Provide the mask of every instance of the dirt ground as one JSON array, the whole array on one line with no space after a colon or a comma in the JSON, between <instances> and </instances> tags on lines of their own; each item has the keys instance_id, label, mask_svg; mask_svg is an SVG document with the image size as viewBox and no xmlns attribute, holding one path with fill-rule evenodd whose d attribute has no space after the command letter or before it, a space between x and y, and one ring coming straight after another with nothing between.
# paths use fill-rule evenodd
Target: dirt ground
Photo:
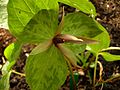
<instances>
[{"instance_id":1,"label":"dirt ground","mask_svg":"<svg viewBox=\"0 0 120 90\"><path fill-rule=\"evenodd\" d=\"M91 0L92 2L95 6L97 10L97 15L96 20L97 20L106 28L110 35L111 41L110 47L111 46L119 46L120 48L120 0ZM115 74L119 74L120 72L120 61L112 62L105 62L103 58L101 57L100 56L99 60L102 64L104 69L103 74L103 78L104 80L108 79L111 75ZM16 39L12 36L11 36L9 32L4 29L1 28L0 31L0 67L5 63L4 58L3 52L6 46L7 46ZM11 77L10 78L10 90L30 90L28 85L27 84L25 80L25 77L22 77L18 75L12 73ZM24 69L25 63L27 56L28 52L29 54L33 47L32 45L25 45L22 50L19 58L17 62L14 66L13 69L17 71L17 72L24 73ZM99 86L98 85L97 90L116 90L120 90L120 80L118 79L107 83L105 83L103 87L101 86ZM79 86L79 90L92 90L92 85L90 83L88 78L83 76L81 77L79 77L79 83L78 88ZM68 77L65 83L61 88L60 90L69 90L69 77ZM74 9L69 7L65 7L66 11L74 11ZM120 51L110 51L110 53L116 54L120 54ZM0 73L1 75L1 71Z\"/></svg>"}]
</instances>

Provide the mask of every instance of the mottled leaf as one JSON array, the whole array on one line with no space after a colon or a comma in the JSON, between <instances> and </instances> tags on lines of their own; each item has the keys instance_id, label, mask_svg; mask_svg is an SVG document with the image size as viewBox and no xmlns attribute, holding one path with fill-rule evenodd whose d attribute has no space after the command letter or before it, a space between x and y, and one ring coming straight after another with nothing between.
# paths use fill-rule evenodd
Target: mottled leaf
<instances>
[{"instance_id":1,"label":"mottled leaf","mask_svg":"<svg viewBox=\"0 0 120 90\"><path fill-rule=\"evenodd\" d=\"M7 5L8 9L8 21L10 32L14 35L21 40L25 41L26 41L26 42L31 40L29 39L33 39L31 38L32 36L34 40L35 38L36 40L36 35L32 32L27 33L23 32L26 30L24 28L32 18L32 17L36 17L33 15L39 14L37 13L42 9L52 9L56 11L58 10L58 6L57 5L59 4L55 4L58 2L55 0L9 0L8 7ZM50 22L49 21L51 20L54 18L50 19L50 18L49 14L47 13L48 15L44 14L46 13L42 14L46 16L45 17L41 16L38 15L39 17L38 21L39 19L40 21L40 18L44 19L46 18L48 21L49 19L48 24L49 23L52 23ZM43 30L43 26L45 31L46 29L46 27L44 27L45 26L43 25L47 26L46 24L47 22L45 22L39 21L40 22L43 24L42 27ZM53 15L56 17L58 16L55 16L57 14L51 14ZM38 34L40 35L37 31L37 36ZM31 37L31 33L33 33L33 34ZM25 36L29 37L28 38L28 41L27 38ZM51 27L47 27L47 29L49 28ZM41 36L43 34L42 32Z\"/></svg>"},{"instance_id":2,"label":"mottled leaf","mask_svg":"<svg viewBox=\"0 0 120 90\"><path fill-rule=\"evenodd\" d=\"M94 20L86 15L80 12L74 12L76 13L67 14L69 15L65 16L65 21L64 19L65 24L64 25L63 32L61 33L65 34L65 33L75 36L79 37L79 36L94 37L101 33L102 32L99 28Z\"/></svg>"},{"instance_id":3,"label":"mottled leaf","mask_svg":"<svg viewBox=\"0 0 120 90\"><path fill-rule=\"evenodd\" d=\"M68 34L73 35L77 37L81 37L82 36L92 38L96 36L101 33L103 32L99 29L99 28L94 20L86 15L80 12L75 12L77 13L68 14L66 17L65 15L64 26L62 33L64 34ZM85 44L81 45L71 44L67 44L67 46L71 48L72 51L73 49L73 52L77 53L77 54L84 51L85 49L86 44L85 46Z\"/></svg>"},{"instance_id":4,"label":"mottled leaf","mask_svg":"<svg viewBox=\"0 0 120 90\"><path fill-rule=\"evenodd\" d=\"M55 34L55 32L58 26L58 13L53 10L42 10L38 12L30 21L25 27L23 32L22 32L21 36L19 36L20 38L26 42L38 42L36 43L40 42L44 42L46 40L52 39Z\"/></svg>"},{"instance_id":5,"label":"mottled leaf","mask_svg":"<svg viewBox=\"0 0 120 90\"><path fill-rule=\"evenodd\" d=\"M68 70L66 62L64 59L64 56L62 55L61 54L55 46L51 46L49 49L41 53L39 53L35 55L30 55L27 60L26 65L25 71L26 73L26 79L29 85L32 90L58 90L58 89L64 82L67 76L67 68Z\"/></svg>"}]
</instances>

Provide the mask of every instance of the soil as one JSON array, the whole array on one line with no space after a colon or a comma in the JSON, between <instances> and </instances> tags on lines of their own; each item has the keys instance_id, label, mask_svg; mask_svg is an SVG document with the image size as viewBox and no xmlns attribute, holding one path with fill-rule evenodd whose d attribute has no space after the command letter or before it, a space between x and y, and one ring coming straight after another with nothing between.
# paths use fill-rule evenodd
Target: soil
<instances>
[{"instance_id":1,"label":"soil","mask_svg":"<svg viewBox=\"0 0 120 90\"><path fill-rule=\"evenodd\" d=\"M110 35L111 41L110 47L111 46L116 46L120 47L120 0L91 0L91 2L95 5L97 12L98 16L97 14L96 20L97 20L106 28ZM15 39L9 32L9 31L2 28L0 28L0 69L4 64L6 60L3 54L5 48L11 43L15 41ZM112 62L107 62L101 57L99 57L99 61L102 63L103 69L103 73L102 78L105 80L109 78L113 75L118 74L120 73L120 61ZM26 59L28 55L33 48L35 46L31 45L25 45L22 49L20 56L18 60L14 66L13 69L14 70L18 71L16 72L24 73L24 68ZM10 78L10 90L30 90L28 85L26 82L25 77L22 77L13 73L12 74ZM116 79L106 83L102 86L102 85L96 87L97 89L98 90L120 90L120 81L118 78ZM92 90L92 85L90 82L89 78L86 76L80 76L79 79L79 83L78 85L79 89L77 90ZM70 77L68 76L65 83L60 89L61 90L69 90L69 83ZM65 6L65 11L68 12L74 12L75 10L75 9L68 6ZM120 51L114 50L109 52L115 54L120 54ZM91 68L91 72L93 71ZM99 70L99 68L96 69ZM1 71L0 74L1 76Z\"/></svg>"}]
</instances>

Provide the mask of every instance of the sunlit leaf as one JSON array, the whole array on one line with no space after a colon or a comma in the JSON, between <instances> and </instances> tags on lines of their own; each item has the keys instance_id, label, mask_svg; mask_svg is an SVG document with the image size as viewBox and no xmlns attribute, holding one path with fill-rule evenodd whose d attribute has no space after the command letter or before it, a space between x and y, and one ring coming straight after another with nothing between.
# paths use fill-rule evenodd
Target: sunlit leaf
<instances>
[{"instance_id":1,"label":"sunlit leaf","mask_svg":"<svg viewBox=\"0 0 120 90\"><path fill-rule=\"evenodd\" d=\"M22 45L20 42L16 42L11 44L5 49L4 54L7 59L6 63L4 64L2 70L1 70L3 75L7 74L10 70L11 68L15 63L20 54L21 49Z\"/></svg>"},{"instance_id":2,"label":"sunlit leaf","mask_svg":"<svg viewBox=\"0 0 120 90\"><path fill-rule=\"evenodd\" d=\"M48 9L46 10L52 9L56 11L60 10L59 9L58 0L34 0L36 4L39 8L40 9Z\"/></svg>"},{"instance_id":3,"label":"sunlit leaf","mask_svg":"<svg viewBox=\"0 0 120 90\"><path fill-rule=\"evenodd\" d=\"M107 52L100 52L99 55L102 55L105 60L109 62L112 61L116 61L120 60L120 55L114 55Z\"/></svg>"},{"instance_id":4,"label":"sunlit leaf","mask_svg":"<svg viewBox=\"0 0 120 90\"><path fill-rule=\"evenodd\" d=\"M90 15L95 17L96 15L96 11L94 5L88 0L58 0L58 1L73 7L78 9L79 10L88 14L92 14Z\"/></svg>"},{"instance_id":5,"label":"sunlit leaf","mask_svg":"<svg viewBox=\"0 0 120 90\"><path fill-rule=\"evenodd\" d=\"M61 54L55 46L51 46L49 49L41 53L34 55L30 55L27 60L26 65L25 71L26 73L26 78L29 85L32 90L58 90L58 89L64 82L67 76L67 65L65 59L64 61L64 56L62 55Z\"/></svg>"},{"instance_id":6,"label":"sunlit leaf","mask_svg":"<svg viewBox=\"0 0 120 90\"><path fill-rule=\"evenodd\" d=\"M52 9L58 12L57 9L58 11L58 4L55 4L58 2L55 0L9 0L8 7L7 5L8 11L8 22L10 30L10 32L18 38L20 38L22 40L26 41L26 37L23 36L28 36L28 40L30 38L31 40L31 33L32 33L34 32L29 33L25 34L27 33L23 34L25 30L24 29L24 28L32 18L35 15L42 9L48 9L46 10ZM52 20L49 15L48 13L48 17L44 17L42 16L41 18L44 19L46 18L48 21L49 19ZM45 24L46 23L48 22L45 22L39 21ZM35 34L33 35L32 36L36 38L35 39L37 38L35 37L36 35ZM46 30L46 27L44 27L44 30ZM40 16L39 15L39 20L40 20ZM52 15L54 15L56 17L53 13ZM46 16L46 14L44 15Z\"/></svg>"},{"instance_id":7,"label":"sunlit leaf","mask_svg":"<svg viewBox=\"0 0 120 90\"><path fill-rule=\"evenodd\" d=\"M22 47L22 43L18 41L16 42L11 44L7 47L6 48L4 51L4 54L8 61L11 61L9 62L16 60L18 57L20 53Z\"/></svg>"}]
</instances>

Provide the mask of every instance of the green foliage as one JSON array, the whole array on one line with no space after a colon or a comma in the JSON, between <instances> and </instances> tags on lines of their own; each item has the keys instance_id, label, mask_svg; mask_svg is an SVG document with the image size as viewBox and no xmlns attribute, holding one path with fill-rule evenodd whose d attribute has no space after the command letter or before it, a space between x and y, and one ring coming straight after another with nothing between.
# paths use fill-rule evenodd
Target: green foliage
<instances>
[{"instance_id":1,"label":"green foliage","mask_svg":"<svg viewBox=\"0 0 120 90\"><path fill-rule=\"evenodd\" d=\"M5 49L4 54L8 61L4 64L1 71L2 71L2 76L0 80L0 90L9 90L9 80L11 73L11 69L15 63L17 58L18 58L18 57L20 53L21 47L21 43L20 42L16 42L11 44Z\"/></svg>"},{"instance_id":2,"label":"green foliage","mask_svg":"<svg viewBox=\"0 0 120 90\"><path fill-rule=\"evenodd\" d=\"M107 61L109 58L108 56L112 57L112 60L117 60L119 57L111 55L107 53L101 51L109 47L110 41L109 36L107 32L98 22L93 19L96 15L95 9L92 3L87 0L9 0L8 5L7 3L8 17L8 23L10 31L16 37L18 41L12 44L6 48L4 52L5 56L8 60L4 66L3 65L2 72L3 76L1 80L0 81L1 86L3 86L1 90L6 90L10 87L9 86L4 87L5 82L7 82L7 86L8 85L8 81L10 74L11 67L15 64L16 60L20 53L21 48L23 43L29 43L38 44L33 50L30 54L27 60L25 70L26 75L26 79L29 85L32 90L57 90L64 82L67 76L68 70L68 66L70 67L72 65L76 68L78 68L77 62L79 62L78 59L82 59L83 66L86 66L86 62L90 54L90 52L97 56L96 57L97 59L98 55L103 55L103 56ZM62 19L60 23L58 21L59 10L58 1L76 8L83 12L77 12L68 14L64 17L64 9ZM88 55L83 55L77 58L77 57L79 53L83 53L87 48L88 52L89 50ZM92 45L86 45L92 43L97 43L98 40L98 44ZM88 15L85 14L90 14L91 16L90 18ZM89 39L92 38L94 39Z\"/></svg>"},{"instance_id":3,"label":"green foliage","mask_svg":"<svg viewBox=\"0 0 120 90\"><path fill-rule=\"evenodd\" d=\"M104 27L102 26L96 21L96 22L98 26L103 32L95 37L93 38L99 41L99 44L93 45L89 45L87 46L87 50L91 51L92 53L96 55L97 54L103 49L108 48L110 44L110 38L108 33Z\"/></svg>"},{"instance_id":4,"label":"green foliage","mask_svg":"<svg viewBox=\"0 0 120 90\"><path fill-rule=\"evenodd\" d=\"M49 39L52 39L55 33L56 28L57 30L58 22L58 13L53 10L43 10L45 9L41 10L35 15L34 16L24 28L24 31L22 32L22 36L18 37L24 42L38 42L36 43L42 42Z\"/></svg>"},{"instance_id":5,"label":"green foliage","mask_svg":"<svg viewBox=\"0 0 120 90\"><path fill-rule=\"evenodd\" d=\"M72 35L77 36L80 37L78 36L83 36L90 37L90 38L94 37L102 32L100 28L99 28L94 20L86 15L86 14L79 12L74 12L76 13L71 13L66 15L64 21L64 23L63 32L61 33L65 34L66 33Z\"/></svg>"},{"instance_id":6,"label":"green foliage","mask_svg":"<svg viewBox=\"0 0 120 90\"><path fill-rule=\"evenodd\" d=\"M23 37L21 37L27 41L28 40L29 40L28 42L33 40L38 40L38 42L44 42L42 43L41 43L34 49L33 50L30 55L31 55L28 59L27 63L26 64L26 76L27 80L31 87L33 89L37 90L37 88L48 88L49 85L51 85L51 82L47 82L48 86L44 86L44 83L42 83L41 86L39 82L42 82L47 80L40 79L46 76L46 73L41 74L44 75L35 79L34 77L37 77L37 74L36 76L32 76L28 73L31 73L31 70L36 71L36 72L38 75L41 71L41 69L38 69L38 71L34 70L35 69L39 67L36 67L36 63L41 60L44 61L45 61L46 64L45 64L41 62L39 66L40 66L39 68L47 66L48 61L46 59L51 58L48 56L46 56L47 55L42 53L45 52L46 52L49 47L52 46L55 48L57 47L53 46L54 43L56 45L52 39L56 37L55 35L57 32L58 30L62 31L60 29L62 26L60 27L58 25L58 20L56 16L58 16L57 13L53 10L41 10L34 16L26 26L24 29L24 33L22 34L26 34L28 35ZM76 28L72 28L76 30L76 34L79 29L77 28L80 27L82 23L83 23L84 27L88 27L91 29L86 29L87 32L91 31L92 30L96 32L96 34L96 35L102 32L101 31L98 27L95 27L94 24L94 20L92 19L88 20L93 23L89 25L87 25L82 22L83 21L79 21L73 20L74 22L70 22L69 26L70 25L72 27L71 25L74 23L76 24L76 22L78 23L77 25L78 27ZM74 54L71 50L67 49L66 48L61 46L57 46L66 58L70 60L69 61L72 65L76 66L78 64L76 64L78 60L77 59L74 55ZM70 34L73 32L71 31L70 33L65 29L67 28L69 27L63 26L62 32L65 34L66 33ZM78 14L82 17L78 18L81 19L83 18L87 20L89 18L83 14ZM65 16L64 23L65 26L68 21L70 19L66 20L68 16ZM36 85L32 82L35 80L36 82L36 79L38 80L39 79L38 85ZM64 83L56 85L56 87L52 86L55 88L61 87L60 86ZM45 55L46 57L45 59L41 57L40 56L41 54ZM35 63L35 67L34 65L32 68L30 68L32 63ZM54 57L54 59L58 56L56 55L55 57L51 52L52 57ZM56 78L63 81L65 81L60 77ZM49 66L53 66L53 63L49 63ZM89 37L89 33L87 33L85 35ZM71 45L72 46L71 49L74 49L75 47ZM84 48L85 51L85 47L84 46L82 50L81 48L82 52ZM61 83L59 82L61 81L57 80L58 82L55 83ZM49 68L45 68L47 72L48 69ZM35 34L34 33L36 33L35 36L31 36ZM59 75L62 76L61 72ZM27 36L30 35L31 38L29 38L29 36ZM34 60L36 62L33 62L33 58ZM33 77L33 80L31 80L32 78L30 77ZM70 36L69 38L73 36L67 35ZM56 65L55 62L54 60L54 64ZM51 72L52 76L54 75ZM32 33L28 34L30 33L28 32L32 32ZM62 39L62 36L58 36L61 37ZM95 35L95 34L93 35L94 37ZM64 35L63 37L65 39ZM44 66L41 65L44 64ZM74 16L77 14L73 15ZM31 57L33 56L34 58ZM59 61L58 63L60 64ZM81 24L79 24L80 22ZM81 33L83 34L85 33ZM36 36L36 39L35 38ZM39 57L41 58L38 58ZM43 68L42 69L43 71ZM65 75L64 76L65 78ZM65 32L64 31L65 30Z\"/></svg>"},{"instance_id":7,"label":"green foliage","mask_svg":"<svg viewBox=\"0 0 120 90\"><path fill-rule=\"evenodd\" d=\"M62 33L64 34L68 34L80 37L81 36L93 38L94 37L102 32L92 18L91 18L84 14L80 12L74 12L76 13L71 13L66 15L64 18L64 23ZM72 49L75 54L77 54L84 51L86 47L86 46L84 43L83 45L73 44L68 43L67 45L66 43L66 46ZM92 35L91 33L92 31Z\"/></svg>"},{"instance_id":8,"label":"green foliage","mask_svg":"<svg viewBox=\"0 0 120 90\"><path fill-rule=\"evenodd\" d=\"M120 60L120 55L113 55L107 52L102 52L98 54L101 55L102 55L105 60L109 62L111 61L115 61Z\"/></svg>"},{"instance_id":9,"label":"green foliage","mask_svg":"<svg viewBox=\"0 0 120 90\"><path fill-rule=\"evenodd\" d=\"M22 43L18 41L16 42L11 44L5 49L4 54L8 61L10 61L10 62L17 59L19 55L21 50L22 44Z\"/></svg>"},{"instance_id":10,"label":"green foliage","mask_svg":"<svg viewBox=\"0 0 120 90\"><path fill-rule=\"evenodd\" d=\"M3 65L2 72L3 75L7 74L11 69L11 67L15 64L16 60L18 57L20 53L21 47L22 46L20 42L16 42L11 44L5 49L4 54L8 61Z\"/></svg>"},{"instance_id":11,"label":"green foliage","mask_svg":"<svg viewBox=\"0 0 120 90\"><path fill-rule=\"evenodd\" d=\"M85 13L89 14L93 17L97 16L96 15L96 11L95 8L92 3L88 0L58 0L58 1L73 7L76 8L81 11Z\"/></svg>"},{"instance_id":12,"label":"green foliage","mask_svg":"<svg viewBox=\"0 0 120 90\"><path fill-rule=\"evenodd\" d=\"M49 49L41 53L34 55L30 55L28 59L27 58L26 71L26 78L32 90L57 90L64 82L67 76L67 65L63 55L61 53L55 46L51 46Z\"/></svg>"},{"instance_id":13,"label":"green foliage","mask_svg":"<svg viewBox=\"0 0 120 90\"><path fill-rule=\"evenodd\" d=\"M26 35L22 33L24 33L24 28L34 15L38 13L40 10L45 9L52 9L56 11L58 10L58 6L57 1L53 0L9 0L7 7L8 11L8 21L10 32L18 38L21 37L20 40L22 37L21 38L22 34L24 36Z\"/></svg>"},{"instance_id":14,"label":"green foliage","mask_svg":"<svg viewBox=\"0 0 120 90\"><path fill-rule=\"evenodd\" d=\"M109 50L120 50L120 47L107 47L109 48L102 49L100 53L98 54L101 55L102 55L105 60L109 62L111 61L115 61L120 60L120 55L114 55L107 52Z\"/></svg>"}]
</instances>

